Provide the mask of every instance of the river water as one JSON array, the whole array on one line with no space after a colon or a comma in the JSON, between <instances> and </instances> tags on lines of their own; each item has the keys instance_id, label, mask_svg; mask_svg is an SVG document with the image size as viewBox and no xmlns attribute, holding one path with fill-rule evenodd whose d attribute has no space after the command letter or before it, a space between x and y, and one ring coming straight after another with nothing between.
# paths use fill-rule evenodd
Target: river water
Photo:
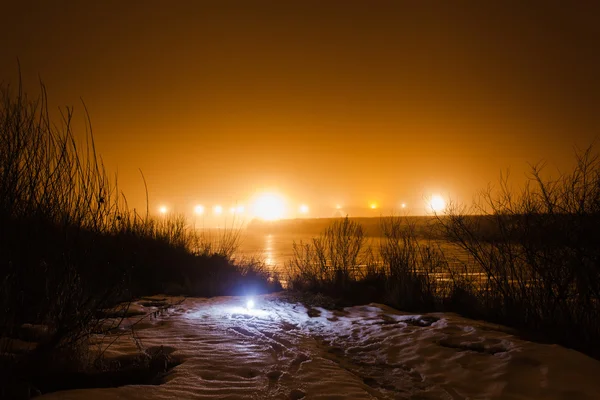
<instances>
[{"instance_id":1,"label":"river water","mask_svg":"<svg viewBox=\"0 0 600 400\"><path fill-rule=\"evenodd\" d=\"M241 243L235 257L255 257L265 262L266 265L276 270L281 269L293 257L293 242L308 241L314 236L305 234L283 233L261 233L245 232L241 238Z\"/></svg>"},{"instance_id":2,"label":"river water","mask_svg":"<svg viewBox=\"0 0 600 400\"><path fill-rule=\"evenodd\" d=\"M285 270L285 266L293 258L293 242L297 243L301 241L305 243L310 242L313 238L318 236L318 233L276 232L271 233L265 232L246 231L241 234L241 243L238 250L235 254L236 258L253 257L262 260L271 270L281 272ZM452 263L472 263L466 252L451 243L439 240L433 241L422 239L419 244L433 246L441 248L448 260ZM365 242L366 245L371 247L376 257L379 252L379 244L383 237L375 236L367 236Z\"/></svg>"}]
</instances>

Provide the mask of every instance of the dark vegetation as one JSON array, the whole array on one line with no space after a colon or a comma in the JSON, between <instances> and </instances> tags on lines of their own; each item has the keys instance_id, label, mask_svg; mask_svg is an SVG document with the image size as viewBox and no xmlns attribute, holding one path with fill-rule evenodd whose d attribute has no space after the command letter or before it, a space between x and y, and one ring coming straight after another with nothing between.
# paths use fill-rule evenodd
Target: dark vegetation
<instances>
[{"instance_id":1,"label":"dark vegetation","mask_svg":"<svg viewBox=\"0 0 600 400\"><path fill-rule=\"evenodd\" d=\"M378 301L409 311L453 311L471 317L500 323L517 328L525 335L540 340L556 342L600 358L600 262L600 157L591 147L585 151L576 153L576 162L572 172L561 174L557 179L543 178L541 166L532 166L529 182L518 192L509 189L508 179L501 179L497 188L484 191L472 207L450 206L446 212L417 229L415 219L399 217L381 218L380 229L382 236L378 254L373 254L360 222L346 218L335 220L326 231L308 243L294 243L294 258L288 265L290 289L333 296L342 304ZM432 235L423 235L428 229Z\"/></svg>"},{"instance_id":2,"label":"dark vegetation","mask_svg":"<svg viewBox=\"0 0 600 400\"><path fill-rule=\"evenodd\" d=\"M118 328L119 321L102 311L140 296L160 293L201 296L237 294L249 287L256 293L280 289L258 261L237 262L231 257L239 240L239 231L230 230L211 240L187 228L185 220L176 216L157 218L129 209L115 179L111 179L96 153L88 117L86 135L76 136L73 131L73 109L65 109L58 121L51 121L44 88L39 98L29 99L20 88L16 90L3 86L0 92L0 397L10 397L16 381L30 386L32 379L42 380L47 371L71 373L90 367L82 364L87 352L86 340L92 335L108 334ZM42 327L44 334L38 337L32 350L16 355L16 339L28 340L23 334L23 327Z\"/></svg>"}]
</instances>

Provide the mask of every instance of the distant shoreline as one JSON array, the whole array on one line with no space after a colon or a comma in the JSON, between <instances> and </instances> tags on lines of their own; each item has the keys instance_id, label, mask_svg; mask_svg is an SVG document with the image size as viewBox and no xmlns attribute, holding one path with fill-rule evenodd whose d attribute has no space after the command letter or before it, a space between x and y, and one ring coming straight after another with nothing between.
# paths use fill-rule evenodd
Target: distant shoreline
<instances>
[{"instance_id":1,"label":"distant shoreline","mask_svg":"<svg viewBox=\"0 0 600 400\"><path fill-rule=\"evenodd\" d=\"M284 219L273 221L264 221L256 219L249 222L246 228L247 233L253 233L292 234L307 235L305 234L318 235L334 221L341 219L339 218L327 217L329 218L306 218ZM379 216L377 217L347 217L351 220L361 224L364 229L366 236L373 237L381 236L382 234L380 223L382 218L386 218L389 216ZM431 229L436 225L436 216L409 216L407 217L400 217L408 223L414 223L416 229L419 234L431 233Z\"/></svg>"}]
</instances>

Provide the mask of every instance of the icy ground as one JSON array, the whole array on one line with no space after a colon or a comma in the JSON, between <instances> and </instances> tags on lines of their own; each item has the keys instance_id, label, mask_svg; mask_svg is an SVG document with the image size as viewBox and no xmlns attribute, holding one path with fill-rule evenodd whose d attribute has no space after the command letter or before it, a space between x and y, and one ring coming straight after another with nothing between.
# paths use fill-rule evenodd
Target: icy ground
<instances>
[{"instance_id":1,"label":"icy ground","mask_svg":"<svg viewBox=\"0 0 600 400\"><path fill-rule=\"evenodd\" d=\"M144 320L137 325L137 342L125 334L108 350L107 357L118 358L138 352L140 343L147 349L162 349L183 361L165 377L165 383L158 386L126 386L117 388L75 390L47 394L43 399L306 399L497 399L600 399L600 362L560 346L538 344L518 339L505 328L448 314L411 315L377 304L347 308L342 311L308 310L300 304L290 304L276 294L257 298L254 310L245 309L245 297L224 297L205 299L188 299L165 314Z\"/></svg>"}]
</instances>

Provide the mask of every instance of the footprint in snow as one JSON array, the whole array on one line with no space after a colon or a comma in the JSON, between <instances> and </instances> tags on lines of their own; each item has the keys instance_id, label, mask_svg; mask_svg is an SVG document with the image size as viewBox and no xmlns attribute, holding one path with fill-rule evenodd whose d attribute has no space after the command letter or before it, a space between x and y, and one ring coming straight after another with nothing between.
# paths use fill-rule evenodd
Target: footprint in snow
<instances>
[{"instance_id":1,"label":"footprint in snow","mask_svg":"<svg viewBox=\"0 0 600 400\"><path fill-rule=\"evenodd\" d=\"M256 335L248 330L242 327L237 327L237 326L235 327L231 327L230 329L246 337L255 337Z\"/></svg>"},{"instance_id":2,"label":"footprint in snow","mask_svg":"<svg viewBox=\"0 0 600 400\"><path fill-rule=\"evenodd\" d=\"M276 381L281 377L282 373L282 371L276 370L272 370L267 373L267 378L268 376L269 380Z\"/></svg>"},{"instance_id":3,"label":"footprint in snow","mask_svg":"<svg viewBox=\"0 0 600 400\"><path fill-rule=\"evenodd\" d=\"M294 330L298 329L298 326L294 324L285 321L281 323L281 329L287 332L287 331Z\"/></svg>"},{"instance_id":4,"label":"footprint in snow","mask_svg":"<svg viewBox=\"0 0 600 400\"><path fill-rule=\"evenodd\" d=\"M310 360L310 358L308 355L301 353L299 353L294 359L291 363L291 366L294 367L293 370L296 371L299 369L300 364L301 364L306 361Z\"/></svg>"},{"instance_id":5,"label":"footprint in snow","mask_svg":"<svg viewBox=\"0 0 600 400\"><path fill-rule=\"evenodd\" d=\"M315 317L319 317L321 314L320 310L310 307L307 311L308 316L312 318Z\"/></svg>"}]
</instances>

